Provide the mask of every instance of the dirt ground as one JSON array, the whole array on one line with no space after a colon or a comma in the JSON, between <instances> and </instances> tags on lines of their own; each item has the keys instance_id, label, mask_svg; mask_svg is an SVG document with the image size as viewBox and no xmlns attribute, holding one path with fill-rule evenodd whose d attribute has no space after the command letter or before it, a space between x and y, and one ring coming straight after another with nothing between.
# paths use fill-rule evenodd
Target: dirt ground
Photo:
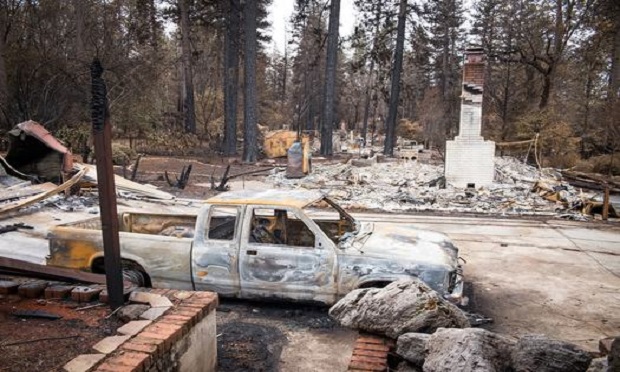
<instances>
[{"instance_id":1,"label":"dirt ground","mask_svg":"<svg viewBox=\"0 0 620 372\"><path fill-rule=\"evenodd\" d=\"M105 320L106 315L110 312L108 307L98 307L80 311L75 309L89 305L72 302L39 300L33 299L21 299L16 295L0 296L0 371L22 372L41 371L62 371L62 366L78 355L91 352L91 347L105 337L115 334L117 328L123 323L114 317ZM34 319L25 319L12 315L15 310L38 310L62 316L59 320Z\"/></svg>"},{"instance_id":2,"label":"dirt ground","mask_svg":"<svg viewBox=\"0 0 620 372\"><path fill-rule=\"evenodd\" d=\"M358 332L341 327L328 316L328 308L308 305L289 303L268 303L223 299L217 310L218 356L218 371L223 372L250 371L346 371Z\"/></svg>"}]
</instances>

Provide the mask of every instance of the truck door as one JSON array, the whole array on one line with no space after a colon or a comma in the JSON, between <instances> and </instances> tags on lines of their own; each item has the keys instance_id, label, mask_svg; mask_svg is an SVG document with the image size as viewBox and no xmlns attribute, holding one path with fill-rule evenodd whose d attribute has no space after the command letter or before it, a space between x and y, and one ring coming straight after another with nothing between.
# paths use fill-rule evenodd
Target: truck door
<instances>
[{"instance_id":1,"label":"truck door","mask_svg":"<svg viewBox=\"0 0 620 372\"><path fill-rule=\"evenodd\" d=\"M239 263L242 298L283 298L331 303L335 300L336 290L336 261L335 246L325 235L316 224L301 211L295 208L259 206L248 206L242 229Z\"/></svg>"},{"instance_id":2,"label":"truck door","mask_svg":"<svg viewBox=\"0 0 620 372\"><path fill-rule=\"evenodd\" d=\"M214 205L206 205L201 211L197 220L196 233L192 253L192 277L195 290L210 290L225 296L238 296L240 288L238 266L238 253L239 245L242 207L238 206Z\"/></svg>"}]
</instances>

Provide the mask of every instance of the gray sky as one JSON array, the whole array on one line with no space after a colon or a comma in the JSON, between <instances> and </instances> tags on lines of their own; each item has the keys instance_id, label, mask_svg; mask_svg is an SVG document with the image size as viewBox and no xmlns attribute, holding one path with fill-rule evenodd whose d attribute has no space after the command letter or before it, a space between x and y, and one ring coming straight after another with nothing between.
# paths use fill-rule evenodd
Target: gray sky
<instances>
[{"instance_id":1,"label":"gray sky","mask_svg":"<svg viewBox=\"0 0 620 372\"><path fill-rule=\"evenodd\" d=\"M271 23L272 47L274 45L280 52L284 51L286 37L285 32L285 26L290 31L290 26L289 21L294 9L294 0L274 0L268 10L269 14L268 18ZM353 4L353 0L341 0L340 19L340 26L339 33L341 37L345 36L349 36L353 33L355 22L356 12Z\"/></svg>"}]
</instances>

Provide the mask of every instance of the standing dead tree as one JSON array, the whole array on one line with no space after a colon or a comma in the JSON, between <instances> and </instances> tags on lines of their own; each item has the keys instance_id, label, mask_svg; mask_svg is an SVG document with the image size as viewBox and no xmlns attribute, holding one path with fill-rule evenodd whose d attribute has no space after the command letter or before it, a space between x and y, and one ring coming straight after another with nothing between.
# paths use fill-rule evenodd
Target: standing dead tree
<instances>
[{"instance_id":1,"label":"standing dead tree","mask_svg":"<svg viewBox=\"0 0 620 372\"><path fill-rule=\"evenodd\" d=\"M180 189L182 190L187 186L192 168L191 164L186 167L185 166L183 167L179 177L176 177L176 182L172 182L170 179L167 171L166 170L164 174L167 182L171 187L175 187Z\"/></svg>"}]
</instances>

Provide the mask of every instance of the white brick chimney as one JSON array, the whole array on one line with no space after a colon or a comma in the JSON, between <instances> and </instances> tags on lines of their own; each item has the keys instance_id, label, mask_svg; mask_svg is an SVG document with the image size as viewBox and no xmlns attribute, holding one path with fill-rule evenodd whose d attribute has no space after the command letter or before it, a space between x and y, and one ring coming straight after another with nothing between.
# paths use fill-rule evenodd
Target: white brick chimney
<instances>
[{"instance_id":1,"label":"white brick chimney","mask_svg":"<svg viewBox=\"0 0 620 372\"><path fill-rule=\"evenodd\" d=\"M463 76L461 110L459 128L459 134L454 140L446 142L445 176L448 183L455 187L484 186L493 182L494 176L494 163L495 143L491 141L485 141L481 134L482 103L483 93L485 57L482 49L473 48L466 50L463 71Z\"/></svg>"}]
</instances>

